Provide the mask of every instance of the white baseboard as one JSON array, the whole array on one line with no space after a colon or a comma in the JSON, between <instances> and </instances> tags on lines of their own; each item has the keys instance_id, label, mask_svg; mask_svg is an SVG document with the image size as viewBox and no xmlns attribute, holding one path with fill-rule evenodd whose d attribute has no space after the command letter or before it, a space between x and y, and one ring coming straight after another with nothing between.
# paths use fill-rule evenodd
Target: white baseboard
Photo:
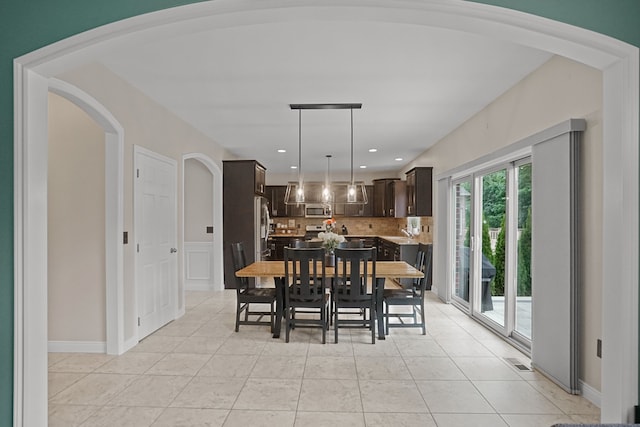
<instances>
[{"instance_id":1,"label":"white baseboard","mask_svg":"<svg viewBox=\"0 0 640 427\"><path fill-rule=\"evenodd\" d=\"M582 396L590 402L599 408L601 407L601 392L592 387L580 380L579 384L581 391Z\"/></svg>"},{"instance_id":2,"label":"white baseboard","mask_svg":"<svg viewBox=\"0 0 640 427\"><path fill-rule=\"evenodd\" d=\"M48 341L48 352L57 353L61 352L76 353L101 353L106 354L106 342L96 342L74 341Z\"/></svg>"}]
</instances>

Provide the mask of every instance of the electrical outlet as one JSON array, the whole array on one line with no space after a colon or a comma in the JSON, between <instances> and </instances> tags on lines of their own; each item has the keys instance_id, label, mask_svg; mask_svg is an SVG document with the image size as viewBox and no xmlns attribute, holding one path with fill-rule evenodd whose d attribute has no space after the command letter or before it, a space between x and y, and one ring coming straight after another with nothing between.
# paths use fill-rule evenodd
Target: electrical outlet
<instances>
[{"instance_id":1,"label":"electrical outlet","mask_svg":"<svg viewBox=\"0 0 640 427\"><path fill-rule=\"evenodd\" d=\"M597 356L598 358L602 358L602 341L601 339L597 339Z\"/></svg>"}]
</instances>

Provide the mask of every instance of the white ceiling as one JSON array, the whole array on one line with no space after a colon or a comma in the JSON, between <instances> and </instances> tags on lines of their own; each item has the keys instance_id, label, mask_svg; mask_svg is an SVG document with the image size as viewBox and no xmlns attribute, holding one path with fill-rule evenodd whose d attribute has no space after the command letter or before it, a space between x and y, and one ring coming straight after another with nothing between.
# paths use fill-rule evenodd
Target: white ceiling
<instances>
[{"instance_id":1,"label":"white ceiling","mask_svg":"<svg viewBox=\"0 0 640 427\"><path fill-rule=\"evenodd\" d=\"M271 173L291 173L290 166L298 164L298 112L289 108L289 103L363 103L362 110L354 110L354 166L367 165L367 172L397 171L547 60L551 54L504 41L446 29L396 23L323 21L300 21L246 25L157 38L151 41L123 45L101 56L100 61L114 72L239 157L259 160ZM325 154L333 154L332 171L349 170L350 119L348 110L302 111L302 168L305 172L326 171ZM276 149L287 149L285 154L276 153ZM368 153L369 148L377 148L377 153Z\"/></svg>"}]
</instances>

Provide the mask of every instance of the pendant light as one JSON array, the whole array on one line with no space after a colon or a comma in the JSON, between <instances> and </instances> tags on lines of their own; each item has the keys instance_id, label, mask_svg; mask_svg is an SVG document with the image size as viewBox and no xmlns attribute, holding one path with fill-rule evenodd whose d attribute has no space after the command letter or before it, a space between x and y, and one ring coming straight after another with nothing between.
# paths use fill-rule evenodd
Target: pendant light
<instances>
[{"instance_id":1,"label":"pendant light","mask_svg":"<svg viewBox=\"0 0 640 427\"><path fill-rule=\"evenodd\" d=\"M357 190L356 186L354 182L353 165L353 108L350 108L350 121L351 133L350 138L351 154L350 152L351 160L351 166L350 183L348 187L347 194L347 203L353 203L357 202Z\"/></svg>"},{"instance_id":2,"label":"pendant light","mask_svg":"<svg viewBox=\"0 0 640 427\"><path fill-rule=\"evenodd\" d=\"M330 180L330 161L333 155L326 155L327 161L327 172L325 178L325 183L322 189L322 202L328 204L332 203L332 196Z\"/></svg>"},{"instance_id":3,"label":"pendant light","mask_svg":"<svg viewBox=\"0 0 640 427\"><path fill-rule=\"evenodd\" d=\"M306 204L368 204L365 184L361 181L354 181L353 163L354 151L353 128L353 110L362 108L362 103L335 103L333 104L290 104L290 109L299 111L298 154L298 181L288 183L285 195L285 204L289 205ZM324 182L309 182L303 183L301 141L301 113L302 109L309 110L334 109L349 109L351 114L350 121L350 164L351 168L350 181L346 182L331 182L330 175L330 160L333 155L326 155L327 161L327 174Z\"/></svg>"},{"instance_id":4,"label":"pendant light","mask_svg":"<svg viewBox=\"0 0 640 427\"><path fill-rule=\"evenodd\" d=\"M302 159L301 150L301 109L297 111L299 111L299 143L298 152L299 156L298 161L298 185L296 189L295 198L296 203L302 203L305 201L304 192L303 179L301 163L301 157Z\"/></svg>"}]
</instances>

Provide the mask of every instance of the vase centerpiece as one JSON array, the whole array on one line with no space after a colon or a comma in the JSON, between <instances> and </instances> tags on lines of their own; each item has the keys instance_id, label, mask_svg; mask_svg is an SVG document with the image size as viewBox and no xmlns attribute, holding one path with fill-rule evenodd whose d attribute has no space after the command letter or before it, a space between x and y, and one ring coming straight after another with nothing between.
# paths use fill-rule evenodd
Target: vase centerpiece
<instances>
[{"instance_id":1,"label":"vase centerpiece","mask_svg":"<svg viewBox=\"0 0 640 427\"><path fill-rule=\"evenodd\" d=\"M326 252L325 259L325 266L335 266L335 259L334 250L338 247L340 243L345 241L345 237L336 233L335 232L335 219L331 218L324 221L323 222L325 226L325 232L320 232L317 237L323 240L323 246Z\"/></svg>"}]
</instances>

